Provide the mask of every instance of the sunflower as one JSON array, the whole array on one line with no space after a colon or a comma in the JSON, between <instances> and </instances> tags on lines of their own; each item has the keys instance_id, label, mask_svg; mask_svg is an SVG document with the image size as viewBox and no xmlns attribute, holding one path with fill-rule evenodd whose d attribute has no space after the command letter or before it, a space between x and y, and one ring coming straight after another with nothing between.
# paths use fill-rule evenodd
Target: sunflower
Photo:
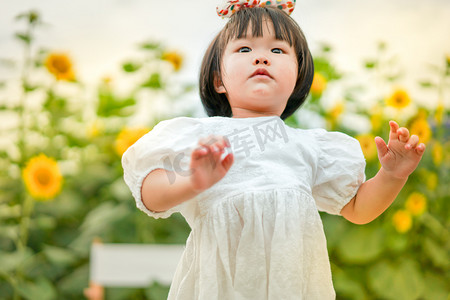
<instances>
[{"instance_id":1,"label":"sunflower","mask_svg":"<svg viewBox=\"0 0 450 300\"><path fill-rule=\"evenodd\" d=\"M411 99L409 95L406 90L402 89L398 89L393 92L391 96L386 99L386 103L387 105L395 108L400 109L407 107L411 102Z\"/></svg>"},{"instance_id":2,"label":"sunflower","mask_svg":"<svg viewBox=\"0 0 450 300\"><path fill-rule=\"evenodd\" d=\"M59 53L50 53L45 61L45 65L48 71L55 76L57 80L73 81L75 78L73 70L71 61L67 55Z\"/></svg>"},{"instance_id":3,"label":"sunflower","mask_svg":"<svg viewBox=\"0 0 450 300\"><path fill-rule=\"evenodd\" d=\"M122 156L128 148L132 145L144 135L148 132L149 132L149 128L125 128L121 130L121 131L118 135L115 142L115 147L116 153L120 156Z\"/></svg>"},{"instance_id":4,"label":"sunflower","mask_svg":"<svg viewBox=\"0 0 450 300\"><path fill-rule=\"evenodd\" d=\"M436 172L429 171L426 169L421 169L418 173L420 176L422 182L424 182L428 190L433 191L437 188L439 182L439 178Z\"/></svg>"},{"instance_id":5,"label":"sunflower","mask_svg":"<svg viewBox=\"0 0 450 300\"><path fill-rule=\"evenodd\" d=\"M426 208L427 201L426 197L422 194L417 192L412 192L408 197L405 204L406 208L413 216L417 216L422 215Z\"/></svg>"},{"instance_id":6,"label":"sunflower","mask_svg":"<svg viewBox=\"0 0 450 300\"><path fill-rule=\"evenodd\" d=\"M411 215L408 211L404 210L398 210L393 216L392 220L394 227L398 232L403 233L407 232L412 226L412 220Z\"/></svg>"},{"instance_id":7,"label":"sunflower","mask_svg":"<svg viewBox=\"0 0 450 300\"><path fill-rule=\"evenodd\" d=\"M88 125L88 126L86 130L87 137L90 139L93 139L99 136L104 130L104 125L101 121L97 120Z\"/></svg>"},{"instance_id":8,"label":"sunflower","mask_svg":"<svg viewBox=\"0 0 450 300\"><path fill-rule=\"evenodd\" d=\"M414 134L418 136L420 141L421 142L425 144L429 142L431 138L432 134L431 128L429 124L425 118L417 118L416 120L412 122L410 129L411 134Z\"/></svg>"},{"instance_id":9,"label":"sunflower","mask_svg":"<svg viewBox=\"0 0 450 300\"><path fill-rule=\"evenodd\" d=\"M339 116L344 112L345 108L344 102L340 101L339 102L335 104L333 108L331 109L329 113L330 117L334 120L338 119Z\"/></svg>"},{"instance_id":10,"label":"sunflower","mask_svg":"<svg viewBox=\"0 0 450 300\"><path fill-rule=\"evenodd\" d=\"M432 159L434 163L436 166L440 166L443 160L444 156L444 152L442 144L439 142L435 142L431 150L432 155Z\"/></svg>"},{"instance_id":11,"label":"sunflower","mask_svg":"<svg viewBox=\"0 0 450 300\"><path fill-rule=\"evenodd\" d=\"M321 74L317 72L314 73L313 81L311 87L311 93L316 96L320 96L323 92L325 89L327 85L327 81L325 77Z\"/></svg>"},{"instance_id":12,"label":"sunflower","mask_svg":"<svg viewBox=\"0 0 450 300\"><path fill-rule=\"evenodd\" d=\"M172 64L173 67L175 71L179 71L181 69L183 62L183 57L178 53L174 51L170 51L172 52L164 52L161 57L161 59L167 61Z\"/></svg>"},{"instance_id":13,"label":"sunflower","mask_svg":"<svg viewBox=\"0 0 450 300\"><path fill-rule=\"evenodd\" d=\"M370 120L373 132L374 131L379 131L382 125L383 117L383 115L379 113L375 113L370 116Z\"/></svg>"},{"instance_id":14,"label":"sunflower","mask_svg":"<svg viewBox=\"0 0 450 300\"><path fill-rule=\"evenodd\" d=\"M367 161L371 161L377 157L377 150L376 145L374 141L375 137L371 134L363 134L365 135L360 135L356 136L356 138L359 142L364 155Z\"/></svg>"},{"instance_id":15,"label":"sunflower","mask_svg":"<svg viewBox=\"0 0 450 300\"><path fill-rule=\"evenodd\" d=\"M442 102L443 101L439 101L439 103L436 109L435 116L435 120L436 120L438 125L441 125L443 120L445 111L444 106Z\"/></svg>"},{"instance_id":16,"label":"sunflower","mask_svg":"<svg viewBox=\"0 0 450 300\"><path fill-rule=\"evenodd\" d=\"M62 184L62 176L55 160L44 155L45 154L41 154L34 157L29 160L22 174L27 190L34 198L42 200L48 200L53 198L60 192Z\"/></svg>"}]
</instances>

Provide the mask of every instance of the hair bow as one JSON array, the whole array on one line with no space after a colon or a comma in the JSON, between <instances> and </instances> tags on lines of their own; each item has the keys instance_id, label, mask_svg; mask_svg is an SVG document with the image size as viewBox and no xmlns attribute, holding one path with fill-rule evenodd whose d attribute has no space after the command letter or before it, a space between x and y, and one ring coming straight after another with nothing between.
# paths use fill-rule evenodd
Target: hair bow
<instances>
[{"instance_id":1,"label":"hair bow","mask_svg":"<svg viewBox=\"0 0 450 300\"><path fill-rule=\"evenodd\" d=\"M224 18L228 18L238 11L244 8L261 7L276 7L284 11L290 15L294 9L296 0L291 1L281 0L274 0L270 1L262 0L229 0L224 2L216 8L218 15Z\"/></svg>"}]
</instances>

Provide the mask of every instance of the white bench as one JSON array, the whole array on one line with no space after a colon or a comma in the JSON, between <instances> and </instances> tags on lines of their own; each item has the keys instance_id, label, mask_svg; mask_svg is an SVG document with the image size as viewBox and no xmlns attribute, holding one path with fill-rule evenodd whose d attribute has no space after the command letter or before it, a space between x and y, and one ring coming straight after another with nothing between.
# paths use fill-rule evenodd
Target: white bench
<instances>
[{"instance_id":1,"label":"white bench","mask_svg":"<svg viewBox=\"0 0 450 300\"><path fill-rule=\"evenodd\" d=\"M177 266L186 245L137 244L105 244L98 242L94 242L91 247L90 258L90 287L85 290L85 296L91 300L97 300L104 299L103 287L147 287L154 281L167 285L170 285Z\"/></svg>"}]
</instances>

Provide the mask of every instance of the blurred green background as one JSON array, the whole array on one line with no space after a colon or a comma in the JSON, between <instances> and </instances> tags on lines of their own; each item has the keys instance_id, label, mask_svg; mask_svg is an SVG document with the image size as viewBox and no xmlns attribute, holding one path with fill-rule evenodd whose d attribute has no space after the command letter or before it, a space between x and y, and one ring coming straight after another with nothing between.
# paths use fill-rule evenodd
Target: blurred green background
<instances>
[{"instance_id":1,"label":"blurred green background","mask_svg":"<svg viewBox=\"0 0 450 300\"><path fill-rule=\"evenodd\" d=\"M19 51L24 53L23 60L17 63L20 79L0 82L0 90L15 90L17 101L12 101L6 96L0 99L2 122L9 121L7 129L2 129L0 148L0 299L83 299L83 289L89 285L89 251L92 241L97 237L108 243L185 243L190 228L178 213L167 220L153 220L138 210L122 178L121 156L128 147L160 121L175 116L159 113L136 124L134 117L142 110L142 94L163 99L168 107L177 107L179 99L195 90L196 86L176 76L186 62L182 54L156 41L141 42L136 55L121 64L120 81L129 80L131 88L124 92L118 88L118 78L102 77L94 87L86 85L76 72L76 62L66 53L33 47L43 18L35 10L18 15L17 21L27 28L15 34ZM333 47L324 43L314 51L316 71L310 97L302 109L285 122L292 127L308 128L313 122L331 130L338 130L356 137L360 142L367 161L366 178L371 178L379 168L374 140L375 136L388 137L388 120L394 119L402 126L406 126L428 146L425 156L394 204L380 217L368 225L360 226L352 224L339 217L322 214L338 299L447 299L450 292L449 191L450 142L449 137L449 111L444 102L450 95L450 56L443 53L439 64L429 66L421 79L415 83L415 91L425 91L434 105L424 106L418 102L415 93L400 84L404 68L390 51L388 44L381 42L374 46L373 56L359 62L361 71L369 80L353 81L333 63L335 56ZM105 289L106 299L166 299L168 288L154 283L145 289ZM327 91L337 86L341 87L335 102L326 98ZM180 115L195 116L195 109L188 107ZM374 90L370 100L366 95L368 90Z\"/></svg>"}]
</instances>

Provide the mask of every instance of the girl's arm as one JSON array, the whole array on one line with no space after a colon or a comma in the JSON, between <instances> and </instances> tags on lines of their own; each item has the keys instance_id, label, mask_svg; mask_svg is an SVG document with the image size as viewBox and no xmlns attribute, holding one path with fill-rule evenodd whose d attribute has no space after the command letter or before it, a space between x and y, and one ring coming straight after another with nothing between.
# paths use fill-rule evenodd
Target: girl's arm
<instances>
[{"instance_id":1,"label":"girl's arm","mask_svg":"<svg viewBox=\"0 0 450 300\"><path fill-rule=\"evenodd\" d=\"M365 224L370 222L376 218L388 208L395 199L407 180L409 175L414 171L420 161L425 149L425 145L419 142L418 136L414 135L410 136L409 131L405 128L400 128L395 121L389 122L390 128L390 132L388 146L379 136L375 140L381 167L376 176L361 185L356 195L341 211L341 215L348 220L357 224Z\"/></svg>"},{"instance_id":2,"label":"girl's arm","mask_svg":"<svg viewBox=\"0 0 450 300\"><path fill-rule=\"evenodd\" d=\"M229 141L225 138L216 136L200 140L198 144L202 147L195 148L191 155L190 172L188 176L179 174L163 169L157 169L150 172L144 180L141 189L142 200L145 206L150 210L154 212L160 212L165 211L190 199L212 186L226 175L233 162L233 153L229 153L222 161L221 156L226 147L230 147Z\"/></svg>"}]
</instances>

